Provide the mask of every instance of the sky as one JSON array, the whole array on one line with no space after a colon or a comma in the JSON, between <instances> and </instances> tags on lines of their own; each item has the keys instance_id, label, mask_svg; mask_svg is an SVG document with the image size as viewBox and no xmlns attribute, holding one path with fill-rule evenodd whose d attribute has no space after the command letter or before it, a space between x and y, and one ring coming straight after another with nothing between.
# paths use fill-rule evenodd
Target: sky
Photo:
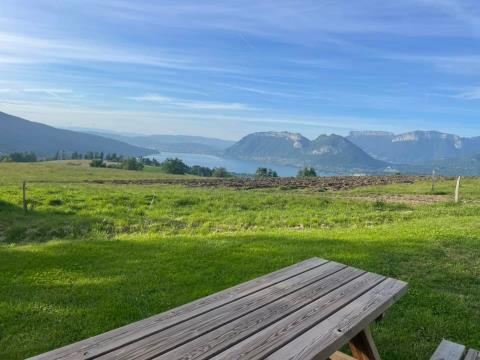
<instances>
[{"instance_id":1,"label":"sky","mask_svg":"<svg viewBox=\"0 0 480 360\"><path fill-rule=\"evenodd\" d=\"M467 136L480 136L480 2L476 0L321 0L305 1L265 0L259 1L103 0L0 0L0 111L58 127L99 129L142 134L180 134L209 136L235 140L249 133L259 131L297 131L312 139L325 132L345 135L352 130L383 130L397 133L414 130L437 130Z\"/></svg>"}]
</instances>

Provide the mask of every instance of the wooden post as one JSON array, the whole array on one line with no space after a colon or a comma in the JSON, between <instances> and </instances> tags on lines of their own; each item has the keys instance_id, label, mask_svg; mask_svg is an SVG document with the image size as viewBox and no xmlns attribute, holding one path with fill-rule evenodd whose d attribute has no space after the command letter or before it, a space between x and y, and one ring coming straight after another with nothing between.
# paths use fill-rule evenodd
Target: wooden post
<instances>
[{"instance_id":1,"label":"wooden post","mask_svg":"<svg viewBox=\"0 0 480 360\"><path fill-rule=\"evenodd\" d=\"M433 169L432 172L432 193L435 193L436 178L435 177L436 173L435 175L435 169Z\"/></svg>"},{"instance_id":2,"label":"wooden post","mask_svg":"<svg viewBox=\"0 0 480 360\"><path fill-rule=\"evenodd\" d=\"M354 359L363 360L380 360L380 356L374 342L369 328L366 328L352 339L349 343L350 348Z\"/></svg>"},{"instance_id":3,"label":"wooden post","mask_svg":"<svg viewBox=\"0 0 480 360\"><path fill-rule=\"evenodd\" d=\"M23 193L23 208L24 212L27 212L28 208L27 210L27 205L26 188L26 181L23 181L22 189Z\"/></svg>"},{"instance_id":4,"label":"wooden post","mask_svg":"<svg viewBox=\"0 0 480 360\"><path fill-rule=\"evenodd\" d=\"M153 205L155 200L155 195L156 197L155 192L152 197L151 201L149 205L149 209L151 209Z\"/></svg>"},{"instance_id":5,"label":"wooden post","mask_svg":"<svg viewBox=\"0 0 480 360\"><path fill-rule=\"evenodd\" d=\"M457 180L455 194L455 203L458 203L459 201L460 194L459 191L460 193L460 188L461 176L459 176Z\"/></svg>"}]
</instances>

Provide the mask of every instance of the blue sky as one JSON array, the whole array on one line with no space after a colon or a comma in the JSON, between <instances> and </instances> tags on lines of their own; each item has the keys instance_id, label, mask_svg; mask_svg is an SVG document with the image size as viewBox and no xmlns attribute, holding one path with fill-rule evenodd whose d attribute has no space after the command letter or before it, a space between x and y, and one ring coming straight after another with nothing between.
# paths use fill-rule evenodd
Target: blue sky
<instances>
[{"instance_id":1,"label":"blue sky","mask_svg":"<svg viewBox=\"0 0 480 360\"><path fill-rule=\"evenodd\" d=\"M323 133L347 134L351 130L361 129L400 132L416 129L434 129L469 136L480 136L480 2L473 0L413 0L391 1L380 0L248 1L222 1L34 0L1 0L0 5L0 110L59 127L84 127L140 133L187 134L212 136L235 139L254 131L281 130L300 132L311 138Z\"/></svg>"}]
</instances>

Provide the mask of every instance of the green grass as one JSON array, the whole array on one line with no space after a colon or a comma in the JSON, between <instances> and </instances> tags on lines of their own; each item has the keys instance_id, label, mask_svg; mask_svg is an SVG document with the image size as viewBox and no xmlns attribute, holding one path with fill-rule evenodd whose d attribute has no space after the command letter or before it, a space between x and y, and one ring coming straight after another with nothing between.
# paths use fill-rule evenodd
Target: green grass
<instances>
[{"instance_id":1,"label":"green grass","mask_svg":"<svg viewBox=\"0 0 480 360\"><path fill-rule=\"evenodd\" d=\"M350 200L352 195L408 194L419 195L430 193L430 184L394 185L353 190L342 193L321 193L304 190L272 190L193 189L169 186L129 186L66 184L30 184L28 191L29 199L35 210L25 215L22 210L20 186L11 182L0 187L0 359L19 359L52 349L146 317L302 260L315 256L333 260L407 281L411 285L408 294L389 311L385 320L375 325L372 331L384 359L428 359L443 337L480 349L480 180L466 180L463 186L465 202L457 205L450 202L420 205ZM437 191L453 193L454 181L440 183ZM74 173L64 164L61 170L63 179L83 175ZM24 171L12 166L9 171Z\"/></svg>"},{"instance_id":2,"label":"green grass","mask_svg":"<svg viewBox=\"0 0 480 360\"><path fill-rule=\"evenodd\" d=\"M151 179L171 177L179 177L177 176L163 173L157 168L149 167L145 167L144 171L133 171L105 168L93 168L89 166L89 160L65 160L63 161L53 161L33 163L4 163L0 162L0 185L17 184L23 181L42 181L46 180L55 181L66 181L103 180L126 179ZM180 176L183 178L188 176Z\"/></svg>"}]
</instances>

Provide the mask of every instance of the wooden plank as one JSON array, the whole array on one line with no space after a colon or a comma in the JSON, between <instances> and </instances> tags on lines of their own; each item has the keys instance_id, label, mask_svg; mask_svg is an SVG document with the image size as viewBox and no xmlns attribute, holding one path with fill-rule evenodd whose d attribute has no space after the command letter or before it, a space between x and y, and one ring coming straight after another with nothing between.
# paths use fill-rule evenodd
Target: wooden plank
<instances>
[{"instance_id":1,"label":"wooden plank","mask_svg":"<svg viewBox=\"0 0 480 360\"><path fill-rule=\"evenodd\" d=\"M227 349L212 359L218 360L247 359L251 360L256 359L262 359L289 343L309 329L336 313L349 304L355 301L361 295L367 293L373 288L384 282L385 278L376 274L368 273L330 293L277 322L234 346ZM340 345L328 352L326 358L340 348ZM290 356L277 356L272 359L286 359Z\"/></svg>"},{"instance_id":2,"label":"wooden plank","mask_svg":"<svg viewBox=\"0 0 480 360\"><path fill-rule=\"evenodd\" d=\"M380 360L380 356L375 344L369 328L368 327L357 335L349 341L349 344L353 357L358 360Z\"/></svg>"},{"instance_id":3,"label":"wooden plank","mask_svg":"<svg viewBox=\"0 0 480 360\"><path fill-rule=\"evenodd\" d=\"M328 318L315 324L307 331L274 352L265 359L287 359L291 360L310 359L316 358L321 359L328 359L329 355L347 343L356 334L360 331L365 328L401 296L407 291L407 284L397 280L391 279L387 279L382 282ZM236 356L231 359L235 359L246 358L242 356Z\"/></svg>"},{"instance_id":4,"label":"wooden plank","mask_svg":"<svg viewBox=\"0 0 480 360\"><path fill-rule=\"evenodd\" d=\"M164 331L151 333L151 328L149 336L125 346L121 343L117 343L117 350L108 353L100 349L102 353L91 351L85 359L122 359L143 358L147 356L157 356L220 327L254 311L269 305L292 294L296 297L299 291L303 293L309 290L312 284L316 285L321 280L331 276L336 276L339 271L347 267L342 264L331 262L301 274L285 281L250 295L242 299L164 330ZM116 345L112 343L112 347Z\"/></svg>"},{"instance_id":5,"label":"wooden plank","mask_svg":"<svg viewBox=\"0 0 480 360\"><path fill-rule=\"evenodd\" d=\"M472 349L469 349L465 358L465 360L480 360L480 352L476 350Z\"/></svg>"},{"instance_id":6,"label":"wooden plank","mask_svg":"<svg viewBox=\"0 0 480 360\"><path fill-rule=\"evenodd\" d=\"M351 356L338 351L331 355L330 354L329 360L357 360ZM312 360L320 360L316 358L315 358Z\"/></svg>"},{"instance_id":7,"label":"wooden plank","mask_svg":"<svg viewBox=\"0 0 480 360\"><path fill-rule=\"evenodd\" d=\"M465 346L458 344L445 340L443 340L433 355L430 360L462 360L465 354L466 350Z\"/></svg>"},{"instance_id":8,"label":"wooden plank","mask_svg":"<svg viewBox=\"0 0 480 360\"><path fill-rule=\"evenodd\" d=\"M354 281L364 274L364 271L351 268L347 268L275 302L266 307L253 312L237 320L219 328L168 352L161 356L156 357L156 359L175 359L184 358L200 360L201 359L207 359L236 344L279 320L339 288ZM148 359L152 352L150 351L146 353L145 350L155 348L158 354L161 347L158 347L158 343L153 342L147 347L142 346L142 353L135 356L131 353L127 354L123 359Z\"/></svg>"},{"instance_id":9,"label":"wooden plank","mask_svg":"<svg viewBox=\"0 0 480 360\"><path fill-rule=\"evenodd\" d=\"M108 348L108 343L123 338L135 341L135 335L139 330L156 326L160 323L166 328L187 320L240 299L251 294L286 280L297 275L323 265L328 261L317 258L313 258L299 263L222 291L200 299L179 307L151 317L93 337L31 358L31 360L76 359L85 359L89 351L100 346Z\"/></svg>"}]
</instances>

